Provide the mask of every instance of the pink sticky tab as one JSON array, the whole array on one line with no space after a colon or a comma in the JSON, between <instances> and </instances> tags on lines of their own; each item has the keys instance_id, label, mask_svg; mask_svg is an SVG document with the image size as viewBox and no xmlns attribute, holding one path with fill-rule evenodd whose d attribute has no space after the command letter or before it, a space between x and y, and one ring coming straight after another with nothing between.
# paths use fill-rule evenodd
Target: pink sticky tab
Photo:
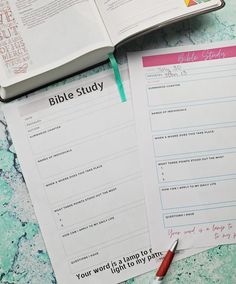
<instances>
[{"instance_id":1,"label":"pink sticky tab","mask_svg":"<svg viewBox=\"0 0 236 284\"><path fill-rule=\"evenodd\" d=\"M161 55L147 56L143 57L142 59L143 63L143 67L150 67L166 65L177 64L182 64L186 63L204 61L220 59L236 57L236 46L231 46L229 47L215 48L211 49L192 51L183 52L166 54Z\"/></svg>"}]
</instances>

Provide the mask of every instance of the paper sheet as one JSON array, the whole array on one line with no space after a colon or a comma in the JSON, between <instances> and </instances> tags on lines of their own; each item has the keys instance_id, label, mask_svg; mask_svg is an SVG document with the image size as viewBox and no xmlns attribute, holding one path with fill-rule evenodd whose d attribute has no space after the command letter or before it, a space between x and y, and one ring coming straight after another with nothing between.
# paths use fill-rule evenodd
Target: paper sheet
<instances>
[{"instance_id":1,"label":"paper sheet","mask_svg":"<svg viewBox=\"0 0 236 284\"><path fill-rule=\"evenodd\" d=\"M141 154L141 163L143 170L145 187L149 211L149 221L151 233L151 241L154 248L161 249L176 238L180 239L179 247L183 249L204 246L231 243L235 243L236 237L236 111L235 79L236 75L236 42L232 42L205 46L192 46L132 53L128 56L134 105L138 136Z\"/></svg>"},{"instance_id":2,"label":"paper sheet","mask_svg":"<svg viewBox=\"0 0 236 284\"><path fill-rule=\"evenodd\" d=\"M6 117L20 162L49 254L59 283L116 283L155 267L155 260L149 262L145 256L146 250L150 257L150 245L145 204L137 153L136 136L130 101L122 105L113 78L112 72L105 72L98 76L65 85L61 87L6 105L5 112ZM127 70L125 84L127 85ZM148 263L143 264L146 259Z\"/></svg>"},{"instance_id":3,"label":"paper sheet","mask_svg":"<svg viewBox=\"0 0 236 284\"><path fill-rule=\"evenodd\" d=\"M156 268L159 261L162 257L162 253L157 253L151 249L141 171L138 158L136 133L129 87L128 70L124 68L122 73L127 99L127 103L121 103L112 71L106 71L94 76L67 84L5 105L5 114L17 153L36 213L45 242L58 282L63 284L82 283L110 284L117 283ZM189 250L178 253L175 258L177 260L199 252L201 250Z\"/></svg>"}]
</instances>

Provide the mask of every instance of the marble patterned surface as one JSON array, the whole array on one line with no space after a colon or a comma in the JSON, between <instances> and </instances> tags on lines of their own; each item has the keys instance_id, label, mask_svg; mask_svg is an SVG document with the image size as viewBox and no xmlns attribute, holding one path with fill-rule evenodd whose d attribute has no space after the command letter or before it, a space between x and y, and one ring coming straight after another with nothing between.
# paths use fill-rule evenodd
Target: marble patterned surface
<instances>
[{"instance_id":1,"label":"marble patterned surface","mask_svg":"<svg viewBox=\"0 0 236 284\"><path fill-rule=\"evenodd\" d=\"M2 112L0 103L0 283L5 284L52 284L57 283L53 271L41 234L34 211L17 158L7 126ZM136 50L204 43L225 40L236 39L236 0L226 0L226 6L223 10L209 14L196 17L148 34L129 43L119 48L117 54L120 64L126 62L126 52ZM180 261L175 262L172 266L163 284L172 284L176 283L185 284L191 283L196 284L214 284L218 283L229 284L236 284L236 245L220 246L201 253ZM151 272L127 281L124 284L149 284L155 272ZM108 63L104 65L68 80L69 81L82 77L86 77L93 73L109 68Z\"/></svg>"}]
</instances>

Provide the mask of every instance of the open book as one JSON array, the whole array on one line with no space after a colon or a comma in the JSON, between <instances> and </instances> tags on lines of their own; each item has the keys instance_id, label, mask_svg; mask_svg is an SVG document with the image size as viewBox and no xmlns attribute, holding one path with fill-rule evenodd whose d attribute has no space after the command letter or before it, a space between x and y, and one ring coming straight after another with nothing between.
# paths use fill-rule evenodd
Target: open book
<instances>
[{"instance_id":1,"label":"open book","mask_svg":"<svg viewBox=\"0 0 236 284\"><path fill-rule=\"evenodd\" d=\"M218 9L224 6L224 0L104 0L2 0L0 5L0 97L4 101L41 86L79 71L107 59L109 53L113 51L116 46L133 36L190 16Z\"/></svg>"}]
</instances>

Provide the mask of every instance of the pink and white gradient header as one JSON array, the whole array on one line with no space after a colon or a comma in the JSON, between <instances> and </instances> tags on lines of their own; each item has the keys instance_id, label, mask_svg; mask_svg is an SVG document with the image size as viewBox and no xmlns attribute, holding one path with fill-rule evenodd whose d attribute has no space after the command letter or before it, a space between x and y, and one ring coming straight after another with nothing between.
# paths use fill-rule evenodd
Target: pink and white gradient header
<instances>
[{"instance_id":1,"label":"pink and white gradient header","mask_svg":"<svg viewBox=\"0 0 236 284\"><path fill-rule=\"evenodd\" d=\"M156 55L150 56L146 56L142 57L143 67L151 67L167 65L178 64L183 64L185 63L196 62L214 60L228 58L236 57L236 46L232 46L228 47L217 48L202 50L190 51L175 53Z\"/></svg>"}]
</instances>

